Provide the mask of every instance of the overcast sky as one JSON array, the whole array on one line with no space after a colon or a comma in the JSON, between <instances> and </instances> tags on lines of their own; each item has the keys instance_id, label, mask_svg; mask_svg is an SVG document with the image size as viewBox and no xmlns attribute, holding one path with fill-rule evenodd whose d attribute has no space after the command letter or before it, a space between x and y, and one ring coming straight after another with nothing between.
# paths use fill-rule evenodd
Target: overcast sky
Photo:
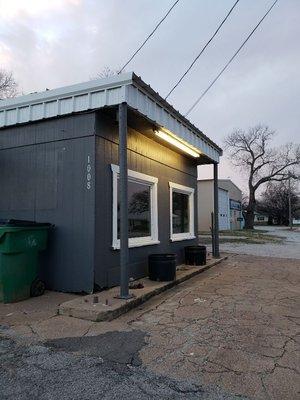
<instances>
[{"instance_id":1,"label":"overcast sky","mask_svg":"<svg viewBox=\"0 0 300 400\"><path fill-rule=\"evenodd\" d=\"M94 76L106 66L116 69L122 65L153 28L174 1L168 0L0 0L0 67L13 71L22 91L27 93L66 85L87 80ZM300 0L280 0L276 6L239 55L220 79L189 116L190 120L221 147L224 136L237 127L247 128L260 122L267 124L277 131L276 144L288 142L299 142L300 44ZM235 0L180 0L167 19L126 70L132 70L139 75L157 91L164 96L196 55L233 4ZM185 113L192 104L224 65L274 0L241 0L214 41L179 88L168 99L180 112ZM232 169L228 161L223 157L220 170L221 177L230 177L244 188L239 172Z\"/></svg>"}]
</instances>

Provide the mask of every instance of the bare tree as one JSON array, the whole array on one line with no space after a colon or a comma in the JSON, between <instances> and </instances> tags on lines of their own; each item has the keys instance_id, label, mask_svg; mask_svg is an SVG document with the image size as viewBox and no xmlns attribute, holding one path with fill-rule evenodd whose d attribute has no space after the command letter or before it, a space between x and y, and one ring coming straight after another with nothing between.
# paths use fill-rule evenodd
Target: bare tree
<instances>
[{"instance_id":1,"label":"bare tree","mask_svg":"<svg viewBox=\"0 0 300 400\"><path fill-rule=\"evenodd\" d=\"M94 77L92 79L99 79L110 77L118 74L118 69L113 69L107 66L104 66L101 71Z\"/></svg>"},{"instance_id":2,"label":"bare tree","mask_svg":"<svg viewBox=\"0 0 300 400\"><path fill-rule=\"evenodd\" d=\"M293 217L298 218L300 214L300 206L299 201L296 190L296 185L292 184L291 189L287 182L270 182L261 197L257 204L257 211L268 215L270 222L275 220L278 225L289 225L289 197L291 200L291 211Z\"/></svg>"},{"instance_id":3,"label":"bare tree","mask_svg":"<svg viewBox=\"0 0 300 400\"><path fill-rule=\"evenodd\" d=\"M17 94L17 84L14 78L12 73L1 69L0 72L0 100L7 98L15 97Z\"/></svg>"},{"instance_id":4,"label":"bare tree","mask_svg":"<svg viewBox=\"0 0 300 400\"><path fill-rule=\"evenodd\" d=\"M251 128L246 132L240 129L234 130L225 140L225 145L229 153L232 164L247 173L248 183L248 199L245 216L245 229L253 229L254 221L254 213L256 206L256 195L257 191L263 184L274 181L279 182L285 181L289 179L289 173L295 174L295 169L299 168L300 156L300 147L291 143L285 145L279 148L272 148L271 143L275 134L268 126L258 125Z\"/></svg>"}]
</instances>

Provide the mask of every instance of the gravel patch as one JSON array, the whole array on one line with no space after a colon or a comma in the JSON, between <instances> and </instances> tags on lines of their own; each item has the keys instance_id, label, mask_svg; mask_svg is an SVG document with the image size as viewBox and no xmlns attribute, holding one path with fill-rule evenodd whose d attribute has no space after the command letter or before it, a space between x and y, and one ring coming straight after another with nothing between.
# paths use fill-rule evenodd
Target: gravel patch
<instances>
[{"instance_id":1,"label":"gravel patch","mask_svg":"<svg viewBox=\"0 0 300 400\"><path fill-rule=\"evenodd\" d=\"M249 242L245 243L239 240L233 239L230 241L224 243L220 242L220 251L224 252L270 257L275 257L293 259L300 259L300 230L295 230L291 231L285 227L274 227L265 226L261 227L256 227L257 230L268 231L262 234L278 236L282 238L282 241L267 243L257 243ZM208 248L211 252L211 245L208 245Z\"/></svg>"}]
</instances>

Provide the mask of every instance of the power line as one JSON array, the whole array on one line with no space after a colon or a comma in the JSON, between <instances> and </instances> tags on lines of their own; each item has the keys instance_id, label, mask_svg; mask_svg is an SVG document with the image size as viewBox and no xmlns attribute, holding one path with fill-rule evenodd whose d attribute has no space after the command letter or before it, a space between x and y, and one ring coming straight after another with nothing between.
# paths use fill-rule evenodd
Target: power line
<instances>
[{"instance_id":1,"label":"power line","mask_svg":"<svg viewBox=\"0 0 300 400\"><path fill-rule=\"evenodd\" d=\"M180 0L176 0L174 3L164 16L155 27L152 31L138 48L129 59L123 66L118 73L119 74L120 74L138 53L144 46L147 42L153 35L159 27L167 17L175 6L176 6L179 1Z\"/></svg>"},{"instance_id":2,"label":"power line","mask_svg":"<svg viewBox=\"0 0 300 400\"><path fill-rule=\"evenodd\" d=\"M169 92L165 98L165 101L177 87L192 68L197 61L204 52L214 38L218 33L221 28L228 18L240 0L236 0L235 2L225 17L220 24L217 29L205 45L201 50L199 54L196 57L188 68Z\"/></svg>"},{"instance_id":3,"label":"power line","mask_svg":"<svg viewBox=\"0 0 300 400\"><path fill-rule=\"evenodd\" d=\"M271 6L258 23L250 33L238 49L226 64L219 73L216 77L210 84L207 88L201 95L187 112L185 115L186 116L190 113L201 100L210 89L215 83L227 68L247 42L257 29L263 21L273 8L278 1L279 0L275 0Z\"/></svg>"}]
</instances>

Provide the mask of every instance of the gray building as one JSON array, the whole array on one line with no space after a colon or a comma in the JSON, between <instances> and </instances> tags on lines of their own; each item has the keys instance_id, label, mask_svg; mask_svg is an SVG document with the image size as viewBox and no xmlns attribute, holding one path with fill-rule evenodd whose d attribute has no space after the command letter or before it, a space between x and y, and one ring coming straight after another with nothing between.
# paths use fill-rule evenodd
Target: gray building
<instances>
[{"instance_id":1,"label":"gray building","mask_svg":"<svg viewBox=\"0 0 300 400\"><path fill-rule=\"evenodd\" d=\"M242 199L242 191L229 179L218 179L218 190L219 194L218 198L219 202L218 206L219 210L219 230L228 230L243 229L243 224L242 209L241 205ZM198 181L198 231L209 231L211 226L211 214L214 210L214 198L213 191L214 193L213 180L211 179L202 179Z\"/></svg>"},{"instance_id":2,"label":"gray building","mask_svg":"<svg viewBox=\"0 0 300 400\"><path fill-rule=\"evenodd\" d=\"M217 178L217 166L222 150L139 78L133 73L126 73L112 77L28 95L0 102L0 167L1 173L0 218L9 218L33 220L55 224L55 229L51 232L47 251L43 254L41 274L49 289L73 292L91 292L96 288L112 287L120 282L120 218L124 222L124 207L120 209L120 184L123 191L126 160L128 165L128 264L130 277L136 278L147 275L147 258L150 253L173 252L177 254L178 263L183 263L183 246L197 243L196 235L197 207L197 165L214 163Z\"/></svg>"}]
</instances>

